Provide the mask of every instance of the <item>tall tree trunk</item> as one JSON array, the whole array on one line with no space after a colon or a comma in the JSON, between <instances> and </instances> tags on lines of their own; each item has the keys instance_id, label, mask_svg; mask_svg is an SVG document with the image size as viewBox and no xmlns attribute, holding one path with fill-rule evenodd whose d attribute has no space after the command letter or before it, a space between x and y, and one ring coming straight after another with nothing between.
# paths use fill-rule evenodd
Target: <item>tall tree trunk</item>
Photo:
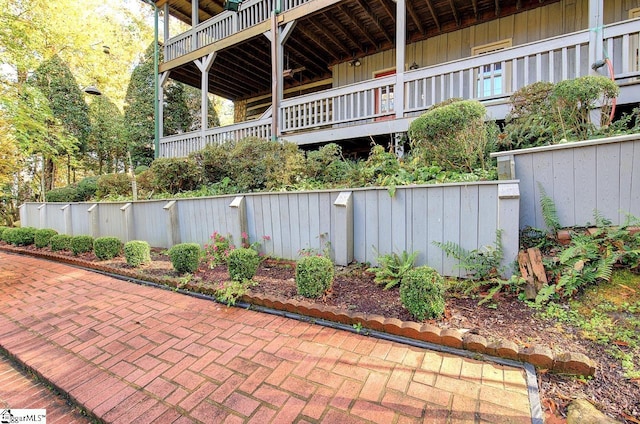
<instances>
[{"instance_id":1,"label":"tall tree trunk","mask_svg":"<svg viewBox=\"0 0 640 424\"><path fill-rule=\"evenodd\" d=\"M48 191L53 189L54 185L55 175L55 164L52 158L46 158L44 162L44 182L43 187L44 191Z\"/></svg>"}]
</instances>

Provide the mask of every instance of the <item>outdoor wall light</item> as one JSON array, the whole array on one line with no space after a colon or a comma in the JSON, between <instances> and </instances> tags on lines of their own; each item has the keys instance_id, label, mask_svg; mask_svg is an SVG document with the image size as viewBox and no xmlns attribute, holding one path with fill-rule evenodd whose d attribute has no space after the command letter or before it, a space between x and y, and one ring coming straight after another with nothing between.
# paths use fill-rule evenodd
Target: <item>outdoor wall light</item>
<instances>
[{"instance_id":1,"label":"outdoor wall light","mask_svg":"<svg viewBox=\"0 0 640 424\"><path fill-rule=\"evenodd\" d=\"M91 85L84 88L83 91L88 94L93 95L99 96L102 95L101 91L95 86Z\"/></svg>"},{"instance_id":2,"label":"outdoor wall light","mask_svg":"<svg viewBox=\"0 0 640 424\"><path fill-rule=\"evenodd\" d=\"M225 0L223 7L224 10L237 12L243 0Z\"/></svg>"},{"instance_id":3,"label":"outdoor wall light","mask_svg":"<svg viewBox=\"0 0 640 424\"><path fill-rule=\"evenodd\" d=\"M361 61L359 59L355 59L349 62L349 66L353 67L357 67L361 66Z\"/></svg>"},{"instance_id":4,"label":"outdoor wall light","mask_svg":"<svg viewBox=\"0 0 640 424\"><path fill-rule=\"evenodd\" d=\"M419 65L414 61L409 67L410 70L415 70L419 68Z\"/></svg>"}]
</instances>

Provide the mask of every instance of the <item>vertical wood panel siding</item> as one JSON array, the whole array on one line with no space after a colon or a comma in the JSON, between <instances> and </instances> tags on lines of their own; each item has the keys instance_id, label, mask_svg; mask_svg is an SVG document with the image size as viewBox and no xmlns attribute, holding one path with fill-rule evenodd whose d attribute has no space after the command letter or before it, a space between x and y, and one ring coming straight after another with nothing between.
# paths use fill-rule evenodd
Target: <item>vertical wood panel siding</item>
<instances>
[{"instance_id":1,"label":"vertical wood panel siding","mask_svg":"<svg viewBox=\"0 0 640 424\"><path fill-rule=\"evenodd\" d=\"M594 211L598 210L600 214L617 225L624 223L627 214L640 217L640 137L635 135L524 150L511 152L514 156L516 176L520 181L521 206L520 211L520 226L545 227L540 204L541 195L539 183L555 204L561 226L581 226L594 221Z\"/></svg>"},{"instance_id":2,"label":"vertical wood panel siding","mask_svg":"<svg viewBox=\"0 0 640 424\"><path fill-rule=\"evenodd\" d=\"M77 204L71 204L71 213L72 235L90 235L89 213L88 212L89 207L93 205L92 203L81 203Z\"/></svg>"},{"instance_id":3,"label":"vertical wood panel siding","mask_svg":"<svg viewBox=\"0 0 640 424\"><path fill-rule=\"evenodd\" d=\"M354 256L355 261L376 263L377 255L393 252L419 252L416 263L429 265L446 275L459 276L460 272L452 258L447 258L441 249L433 245L433 241L452 241L467 249L474 249L493 244L497 225L497 181L474 184L456 184L398 188L392 198L386 189L356 189L352 191L353 200ZM321 251L336 244L336 208L334 204L340 191L319 191L318 192L245 194L246 214L246 226L250 241L260 241L262 253L275 257L297 259L303 250ZM214 230L226 236L231 231L233 208L229 208L233 195L212 198L178 199L176 203L181 241L206 244ZM167 212L163 208L167 201L140 201L129 206L133 221L133 238L144 240L157 247L169 247ZM43 212L39 203L26 203L21 208L22 224L41 228L40 211L48 228L58 228L64 233L64 218L59 208L65 204L46 204ZM119 209L126 203L103 203L98 205L99 236L116 236L125 242L124 213ZM85 234L89 232L88 208L94 204L73 204L72 218L74 231ZM238 246L241 240L232 240Z\"/></svg>"}]
</instances>

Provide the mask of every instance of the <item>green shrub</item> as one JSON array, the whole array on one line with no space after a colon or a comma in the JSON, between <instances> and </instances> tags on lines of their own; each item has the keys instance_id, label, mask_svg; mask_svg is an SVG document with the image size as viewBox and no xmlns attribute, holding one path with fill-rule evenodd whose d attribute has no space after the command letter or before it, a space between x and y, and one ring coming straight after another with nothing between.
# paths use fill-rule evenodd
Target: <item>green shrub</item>
<instances>
[{"instance_id":1,"label":"green shrub","mask_svg":"<svg viewBox=\"0 0 640 424\"><path fill-rule=\"evenodd\" d=\"M140 165L136 167L135 166L134 173L136 176L150 169L148 166L144 165Z\"/></svg>"},{"instance_id":2,"label":"green shrub","mask_svg":"<svg viewBox=\"0 0 640 424\"><path fill-rule=\"evenodd\" d=\"M36 229L32 227L20 227L18 228L10 228L6 229L3 233L3 237L4 241L10 244L18 246L25 246L34 244L35 235Z\"/></svg>"},{"instance_id":3,"label":"green shrub","mask_svg":"<svg viewBox=\"0 0 640 424\"><path fill-rule=\"evenodd\" d=\"M197 270L201 256L201 247L196 243L181 243L173 246L169 251L169 255L174 268L178 273L192 273Z\"/></svg>"},{"instance_id":4,"label":"green shrub","mask_svg":"<svg viewBox=\"0 0 640 424\"><path fill-rule=\"evenodd\" d=\"M190 156L195 162L200 170L202 168L203 178L206 184L216 183L222 181L225 177L229 177L229 167L230 151L233 146L229 143L222 143L220 144L209 144L199 151L191 154Z\"/></svg>"},{"instance_id":5,"label":"green shrub","mask_svg":"<svg viewBox=\"0 0 640 424\"><path fill-rule=\"evenodd\" d=\"M55 230L51 229L38 229L35 233L34 239L34 243L37 248L43 248L49 246L50 239L59 233Z\"/></svg>"},{"instance_id":6,"label":"green shrub","mask_svg":"<svg viewBox=\"0 0 640 424\"><path fill-rule=\"evenodd\" d=\"M403 305L417 320L421 321L428 318L439 318L444 312L445 307L444 292L444 279L440 276L436 270L427 266L421 266L407 272L403 278L400 287L400 297Z\"/></svg>"},{"instance_id":7,"label":"green shrub","mask_svg":"<svg viewBox=\"0 0 640 424\"><path fill-rule=\"evenodd\" d=\"M228 271L231 279L235 281L240 281L252 279L256 273L261 260L258 254L254 249L248 248L241 248L230 251L228 258Z\"/></svg>"},{"instance_id":8,"label":"green shrub","mask_svg":"<svg viewBox=\"0 0 640 424\"><path fill-rule=\"evenodd\" d=\"M55 188L51 190L46 192L45 197L48 202L75 202L78 195L77 185L70 185L65 187Z\"/></svg>"},{"instance_id":9,"label":"green shrub","mask_svg":"<svg viewBox=\"0 0 640 424\"><path fill-rule=\"evenodd\" d=\"M176 193L195 189L202 182L202 174L195 161L189 158L160 158L153 161L150 169L153 173L153 184L155 190L162 192Z\"/></svg>"},{"instance_id":10,"label":"green shrub","mask_svg":"<svg viewBox=\"0 0 640 424\"><path fill-rule=\"evenodd\" d=\"M94 252L97 258L101 260L108 260L113 258L117 256L121 253L122 247L122 242L116 237L110 237L99 237L94 240L93 247Z\"/></svg>"},{"instance_id":11,"label":"green shrub","mask_svg":"<svg viewBox=\"0 0 640 424\"><path fill-rule=\"evenodd\" d=\"M319 297L330 288L333 282L334 272L334 267L332 261L328 258L321 256L308 256L300 259L297 262L295 278L297 287L297 293L305 297L312 298Z\"/></svg>"},{"instance_id":12,"label":"green shrub","mask_svg":"<svg viewBox=\"0 0 640 424\"><path fill-rule=\"evenodd\" d=\"M410 126L409 131L410 144L415 156L420 156L426 165L437 164L448 170L460 172L471 172L477 168L486 169L490 147L496 142L492 136L493 128L484 124L486 108L476 100L465 100L433 108L428 111L413 121Z\"/></svg>"},{"instance_id":13,"label":"green shrub","mask_svg":"<svg viewBox=\"0 0 640 424\"><path fill-rule=\"evenodd\" d=\"M148 242L144 241L133 240L125 243L124 248L124 254L126 261L130 266L137 267L141 265L151 263L150 248Z\"/></svg>"},{"instance_id":14,"label":"green shrub","mask_svg":"<svg viewBox=\"0 0 640 424\"><path fill-rule=\"evenodd\" d=\"M77 189L77 195L74 201L81 202L86 201L92 199L96 195L98 188L98 176L84 177L78 184Z\"/></svg>"},{"instance_id":15,"label":"green shrub","mask_svg":"<svg viewBox=\"0 0 640 424\"><path fill-rule=\"evenodd\" d=\"M51 251L61 251L66 250L64 251L70 250L72 236L65 234L59 234L51 237L50 241Z\"/></svg>"},{"instance_id":16,"label":"green shrub","mask_svg":"<svg viewBox=\"0 0 640 424\"><path fill-rule=\"evenodd\" d=\"M113 174L108 174L100 176L97 180L97 187L96 196L99 198L104 198L110 196L127 196L131 195L131 182L129 174L121 173L117 173Z\"/></svg>"},{"instance_id":17,"label":"green shrub","mask_svg":"<svg viewBox=\"0 0 640 424\"><path fill-rule=\"evenodd\" d=\"M3 237L2 239L2 235L4 231L5 230L9 228L9 227L4 226L0 226L0 240L4 241Z\"/></svg>"},{"instance_id":18,"label":"green shrub","mask_svg":"<svg viewBox=\"0 0 640 424\"><path fill-rule=\"evenodd\" d=\"M520 89L512 94L510 98L511 110L505 118L504 137L500 143L502 149L518 149L548 145L557 142L558 129L551 97L554 84L549 82L536 82Z\"/></svg>"},{"instance_id":19,"label":"green shrub","mask_svg":"<svg viewBox=\"0 0 640 424\"><path fill-rule=\"evenodd\" d=\"M80 235L72 237L70 245L71 251L76 255L93 251L94 239L92 236L86 235Z\"/></svg>"}]
</instances>

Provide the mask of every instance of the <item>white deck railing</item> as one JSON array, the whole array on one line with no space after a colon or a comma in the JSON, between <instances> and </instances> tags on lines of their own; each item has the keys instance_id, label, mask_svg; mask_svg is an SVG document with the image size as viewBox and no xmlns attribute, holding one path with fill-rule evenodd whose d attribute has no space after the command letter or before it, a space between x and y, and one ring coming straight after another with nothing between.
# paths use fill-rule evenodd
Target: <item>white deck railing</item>
<instances>
[{"instance_id":1,"label":"white deck railing","mask_svg":"<svg viewBox=\"0 0 640 424\"><path fill-rule=\"evenodd\" d=\"M587 75L592 71L589 56L589 31L585 30L495 52L410 71L404 73L404 116L411 116L426 110L441 101L456 97L486 101L506 98L519 89L534 82L543 81L555 82ZM393 93L397 89L394 75L284 100L280 107L280 127L282 132L286 133L369 123L395 116L396 108L393 101ZM613 61L615 79L621 82L640 81L640 70L636 51L640 38L640 19L607 25L603 30L605 54ZM201 132L190 133L166 137L161 140L160 156L183 156L205 144L250 136L271 137L271 119L266 115L258 120L207 130L205 140L200 142ZM498 64L501 70L499 91L496 73L486 72L486 68ZM478 87L490 88L490 96L480 92ZM298 3L304 0L289 0Z\"/></svg>"},{"instance_id":2,"label":"white deck railing","mask_svg":"<svg viewBox=\"0 0 640 424\"><path fill-rule=\"evenodd\" d=\"M165 52L164 60L169 61L190 53L198 49L230 36L268 20L273 13L275 0L250 0L242 3L238 12L223 12L197 25L187 32L171 38L165 42ZM312 0L281 0L282 11L290 10Z\"/></svg>"}]
</instances>

